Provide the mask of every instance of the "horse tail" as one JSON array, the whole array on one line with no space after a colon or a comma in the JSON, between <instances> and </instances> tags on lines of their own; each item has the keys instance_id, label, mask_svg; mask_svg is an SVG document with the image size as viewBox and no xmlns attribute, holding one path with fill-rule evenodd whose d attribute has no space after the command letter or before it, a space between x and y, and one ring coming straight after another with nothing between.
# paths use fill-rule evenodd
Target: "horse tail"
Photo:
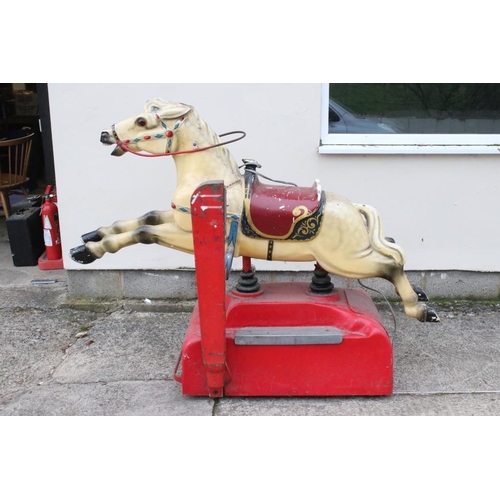
<instances>
[{"instance_id":1,"label":"horse tail","mask_svg":"<svg viewBox=\"0 0 500 500\"><path fill-rule=\"evenodd\" d=\"M354 204L358 211L361 213L365 220L371 243L374 250L394 260L395 264L402 267L406 261L406 257L404 252L401 247L389 241L387 241L383 235L382 223L378 211L374 208L368 205Z\"/></svg>"}]
</instances>

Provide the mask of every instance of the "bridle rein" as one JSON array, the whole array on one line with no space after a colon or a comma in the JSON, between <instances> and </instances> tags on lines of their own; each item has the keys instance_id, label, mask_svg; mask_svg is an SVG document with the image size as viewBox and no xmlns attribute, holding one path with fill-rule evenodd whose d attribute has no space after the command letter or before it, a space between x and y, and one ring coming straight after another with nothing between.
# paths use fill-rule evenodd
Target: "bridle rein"
<instances>
[{"instance_id":1,"label":"bridle rein","mask_svg":"<svg viewBox=\"0 0 500 500\"><path fill-rule=\"evenodd\" d=\"M115 124L111 126L112 133L116 141L116 145L126 151L138 156L145 157L153 157L172 156L176 155L194 153L208 150L223 146L243 139L246 135L246 133L242 131L235 131L229 132L219 135L219 137L227 137L235 134L239 134L239 137L216 144L201 148L195 147L195 149L172 152L170 150L175 133L182 124L185 117L181 117L176 123L172 129L169 129L165 123L161 120L161 126L165 129L165 133L159 133L152 135L146 135L122 141L117 134ZM157 140L167 138L166 153L148 153L135 151L130 149L129 144L134 144L143 141ZM159 115L155 116L160 119Z\"/></svg>"}]
</instances>

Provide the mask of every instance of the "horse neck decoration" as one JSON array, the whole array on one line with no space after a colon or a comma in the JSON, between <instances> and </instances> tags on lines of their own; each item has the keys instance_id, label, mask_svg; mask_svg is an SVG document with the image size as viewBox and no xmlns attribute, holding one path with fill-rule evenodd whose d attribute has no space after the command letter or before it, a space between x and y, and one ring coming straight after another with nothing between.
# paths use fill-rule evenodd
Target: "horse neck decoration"
<instances>
[{"instance_id":1,"label":"horse neck decoration","mask_svg":"<svg viewBox=\"0 0 500 500\"><path fill-rule=\"evenodd\" d=\"M404 272L405 255L401 247L383 236L382 224L378 213L373 207L353 203L338 194L322 191L317 184L310 188L285 187L281 188L260 183L256 177L254 165L241 174L237 163L224 144L219 137L201 118L192 106L154 98L147 102L143 114L115 124L101 133L101 143L115 146L112 155L120 156L128 152L141 155L172 156L176 166L177 183L172 202L172 210L150 212L137 219L121 221L83 235L84 245L71 249L71 257L79 263L88 264L108 253L114 253L127 246L138 243L155 243L193 254L193 243L190 207L192 194L201 183L212 180L223 180L226 187L228 224L237 220L238 226L234 255L260 259L287 261L315 261L328 272L348 278L358 279L380 277L391 282L402 300L406 314L423 322L438 322L439 318L434 310L425 303L425 293L410 284ZM284 202L276 205L272 215L273 224L259 224L258 213L271 213L270 201L278 199Z\"/></svg>"}]
</instances>

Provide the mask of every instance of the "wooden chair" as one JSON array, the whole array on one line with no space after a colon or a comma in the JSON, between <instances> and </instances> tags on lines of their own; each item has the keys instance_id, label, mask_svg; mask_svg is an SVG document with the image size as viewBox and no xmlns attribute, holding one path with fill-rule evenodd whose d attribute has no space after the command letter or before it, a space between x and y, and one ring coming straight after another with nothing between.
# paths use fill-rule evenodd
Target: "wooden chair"
<instances>
[{"instance_id":1,"label":"wooden chair","mask_svg":"<svg viewBox=\"0 0 500 500\"><path fill-rule=\"evenodd\" d=\"M11 208L9 195L22 192L26 197L28 193L24 185L30 180L27 176L28 167L34 133L28 135L20 138L5 140L0 140L0 162L1 166L0 173L0 198L6 218L10 217L11 213Z\"/></svg>"}]
</instances>

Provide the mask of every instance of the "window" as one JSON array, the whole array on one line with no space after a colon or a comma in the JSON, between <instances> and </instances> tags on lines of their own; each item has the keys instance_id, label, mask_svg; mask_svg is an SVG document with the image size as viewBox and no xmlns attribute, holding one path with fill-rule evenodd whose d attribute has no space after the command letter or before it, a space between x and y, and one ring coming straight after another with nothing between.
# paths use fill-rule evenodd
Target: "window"
<instances>
[{"instance_id":1,"label":"window","mask_svg":"<svg viewBox=\"0 0 500 500\"><path fill-rule=\"evenodd\" d=\"M321 138L320 153L365 154L500 154L500 84L323 84Z\"/></svg>"}]
</instances>

